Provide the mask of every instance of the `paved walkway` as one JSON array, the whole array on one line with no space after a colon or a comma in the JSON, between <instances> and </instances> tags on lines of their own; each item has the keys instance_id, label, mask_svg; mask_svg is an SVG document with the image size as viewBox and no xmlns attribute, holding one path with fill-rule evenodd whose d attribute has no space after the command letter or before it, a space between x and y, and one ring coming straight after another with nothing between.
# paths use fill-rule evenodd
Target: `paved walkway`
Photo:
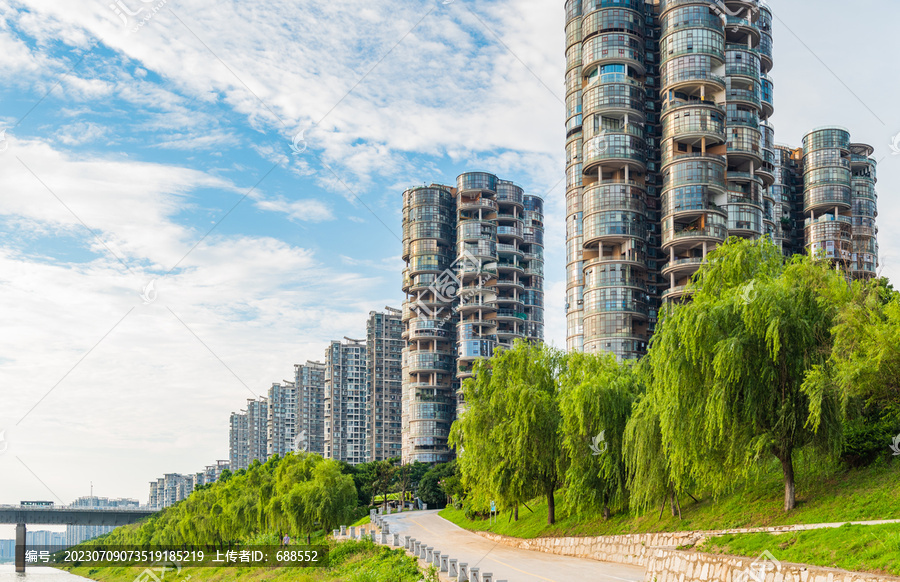
<instances>
[{"instance_id":1,"label":"paved walkway","mask_svg":"<svg viewBox=\"0 0 900 582\"><path fill-rule=\"evenodd\" d=\"M495 580L507 580L511 582L531 582L535 581L554 582L643 582L645 572L644 568L512 548L490 541L476 534L463 529L438 516L436 511L416 511L385 516L391 532L400 534L402 544L403 536L408 535L463 563L479 568L481 573L492 573Z\"/></svg>"}]
</instances>

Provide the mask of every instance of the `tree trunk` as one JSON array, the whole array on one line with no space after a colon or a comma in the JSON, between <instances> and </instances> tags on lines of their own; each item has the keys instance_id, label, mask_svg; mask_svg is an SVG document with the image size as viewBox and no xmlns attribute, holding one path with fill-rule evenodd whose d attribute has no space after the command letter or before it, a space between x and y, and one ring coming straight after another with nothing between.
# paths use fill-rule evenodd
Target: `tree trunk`
<instances>
[{"instance_id":1,"label":"tree trunk","mask_svg":"<svg viewBox=\"0 0 900 582\"><path fill-rule=\"evenodd\" d=\"M788 512L794 509L796 504L795 487L795 479L792 455L792 451L788 451L780 455L777 455L782 465L785 492L784 499L784 511Z\"/></svg>"},{"instance_id":2,"label":"tree trunk","mask_svg":"<svg viewBox=\"0 0 900 582\"><path fill-rule=\"evenodd\" d=\"M675 517L677 513L676 506L676 495L674 491L674 489L671 493L670 501L670 505L671 513L672 517Z\"/></svg>"},{"instance_id":3,"label":"tree trunk","mask_svg":"<svg viewBox=\"0 0 900 582\"><path fill-rule=\"evenodd\" d=\"M548 505L548 525L552 525L555 524L555 499L554 492L552 489L546 494Z\"/></svg>"},{"instance_id":4,"label":"tree trunk","mask_svg":"<svg viewBox=\"0 0 900 582\"><path fill-rule=\"evenodd\" d=\"M604 520L609 520L611 515L610 508L606 505L604 505L603 512L603 516Z\"/></svg>"},{"instance_id":5,"label":"tree trunk","mask_svg":"<svg viewBox=\"0 0 900 582\"><path fill-rule=\"evenodd\" d=\"M516 505L513 511L513 519L517 522L519 518L518 505Z\"/></svg>"}]
</instances>

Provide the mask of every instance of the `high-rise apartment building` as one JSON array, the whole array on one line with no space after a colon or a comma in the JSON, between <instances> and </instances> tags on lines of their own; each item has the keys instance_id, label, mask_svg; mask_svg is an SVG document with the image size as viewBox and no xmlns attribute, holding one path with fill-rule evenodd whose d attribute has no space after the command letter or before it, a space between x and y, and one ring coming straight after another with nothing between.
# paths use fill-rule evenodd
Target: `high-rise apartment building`
<instances>
[{"instance_id":1,"label":"high-rise apartment building","mask_svg":"<svg viewBox=\"0 0 900 582\"><path fill-rule=\"evenodd\" d=\"M298 396L297 385L293 382L285 381L281 383L274 383L268 392L267 458L277 455L282 456L293 450L293 442L297 434Z\"/></svg>"},{"instance_id":2,"label":"high-rise apartment building","mask_svg":"<svg viewBox=\"0 0 900 582\"><path fill-rule=\"evenodd\" d=\"M237 413L232 413L230 419L229 441L230 445L230 467L232 471L248 468L256 459L263 463L267 460L268 444L268 416L269 408L267 398L247 399L247 408Z\"/></svg>"},{"instance_id":3,"label":"high-rise apartment building","mask_svg":"<svg viewBox=\"0 0 900 582\"><path fill-rule=\"evenodd\" d=\"M248 429L249 447L248 452L250 465L256 460L263 462L267 461L268 442L267 444L268 428L268 403L266 398L261 398L257 400L248 399L247 404Z\"/></svg>"},{"instance_id":4,"label":"high-rise apartment building","mask_svg":"<svg viewBox=\"0 0 900 582\"><path fill-rule=\"evenodd\" d=\"M333 341L326 350L324 430L324 441L325 457L353 464L367 462L366 437L368 396L367 385L366 341L347 338L343 341Z\"/></svg>"},{"instance_id":5,"label":"high-rise apartment building","mask_svg":"<svg viewBox=\"0 0 900 582\"><path fill-rule=\"evenodd\" d=\"M295 364L295 377L294 384L297 388L297 410L296 435L300 436L299 445L308 452L324 456L325 452L325 384L326 366L324 362L308 361L304 364Z\"/></svg>"},{"instance_id":6,"label":"high-rise apartment building","mask_svg":"<svg viewBox=\"0 0 900 582\"><path fill-rule=\"evenodd\" d=\"M774 112L772 13L756 0L570 0L566 1L567 345L570 350L613 353L622 358L637 358L645 354L661 303L689 300L688 283L710 252L731 236L755 239L765 235L780 243L786 254L822 249L843 259L854 276L868 276L877 262L874 222L874 167L869 146L850 143L847 130L821 129L806 136L802 152L775 145L775 132L768 120Z\"/></svg>"},{"instance_id":7,"label":"high-rise apartment building","mask_svg":"<svg viewBox=\"0 0 900 582\"><path fill-rule=\"evenodd\" d=\"M404 328L402 459L406 462L446 462L454 456L447 443L451 423L464 406L459 390L461 381L472 377L475 361L492 356L497 347L511 347L515 340L542 341L544 336L543 297L543 199L525 194L521 187L488 173L474 172L459 175L456 187L437 185L408 189L403 195L403 257L407 265L404 271L403 291L407 294L402 317Z\"/></svg>"},{"instance_id":8,"label":"high-rise apartment building","mask_svg":"<svg viewBox=\"0 0 900 582\"><path fill-rule=\"evenodd\" d=\"M236 470L249 467L249 430L247 412L245 411L231 413L229 424L229 453L230 465Z\"/></svg>"},{"instance_id":9,"label":"high-rise apartment building","mask_svg":"<svg viewBox=\"0 0 900 582\"><path fill-rule=\"evenodd\" d=\"M402 386L402 353L403 349L401 311L388 307L384 313L374 311L370 313L367 321L366 356L368 388L366 444L368 461L379 461L401 456L401 439L402 421L401 408Z\"/></svg>"},{"instance_id":10,"label":"high-rise apartment building","mask_svg":"<svg viewBox=\"0 0 900 582\"><path fill-rule=\"evenodd\" d=\"M170 506L187 498L200 486L215 483L225 470L233 468L229 460L218 460L215 465L206 466L205 470L192 474L185 475L176 473L168 474L150 482L149 499L148 504L151 509L162 509Z\"/></svg>"}]
</instances>

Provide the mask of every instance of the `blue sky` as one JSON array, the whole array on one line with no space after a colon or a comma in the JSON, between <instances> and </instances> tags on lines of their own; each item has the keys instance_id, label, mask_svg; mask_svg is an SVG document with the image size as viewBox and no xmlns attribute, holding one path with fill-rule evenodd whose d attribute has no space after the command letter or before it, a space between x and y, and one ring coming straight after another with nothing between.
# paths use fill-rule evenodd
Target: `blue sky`
<instances>
[{"instance_id":1,"label":"blue sky","mask_svg":"<svg viewBox=\"0 0 900 582\"><path fill-rule=\"evenodd\" d=\"M192 472L227 455L227 414L291 373L293 363L322 358L327 340L362 335L367 312L400 304L400 194L408 185L453 181L462 170L488 170L546 197L547 340L564 346L564 201L563 4L538 0L336 2L332 1L140 0L10 0L0 10L0 127L0 284L0 423L17 425L6 434L10 448L0 456L0 504L36 497L69 501L93 488L98 495L146 498L148 481L165 472ZM900 130L894 24L900 20L900 7L888 0L871 0L817 2L815 11L795 0L772 0L775 26L776 141L798 145L804 133L816 126L838 124L875 146L879 167L880 242L885 276L900 272L894 196L900 163L888 146ZM159 297L146 305L139 295L152 280ZM124 23L109 4L139 14Z\"/></svg>"}]
</instances>

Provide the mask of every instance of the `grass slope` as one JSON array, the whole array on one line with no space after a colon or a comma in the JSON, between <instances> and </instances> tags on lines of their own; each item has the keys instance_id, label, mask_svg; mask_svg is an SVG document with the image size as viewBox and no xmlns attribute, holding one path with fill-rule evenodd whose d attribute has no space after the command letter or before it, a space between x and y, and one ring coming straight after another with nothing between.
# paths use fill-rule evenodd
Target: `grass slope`
<instances>
[{"instance_id":1,"label":"grass slope","mask_svg":"<svg viewBox=\"0 0 900 582\"><path fill-rule=\"evenodd\" d=\"M780 561L808 564L881 574L900 576L900 523L887 525L865 526L845 525L839 528L780 534L746 534L722 536L711 539L694 549L698 551L752 557L756 557L768 550Z\"/></svg>"},{"instance_id":2,"label":"grass slope","mask_svg":"<svg viewBox=\"0 0 900 582\"><path fill-rule=\"evenodd\" d=\"M689 530L707 530L780 525L890 519L900 519L900 496L897 485L900 480L900 463L883 463L867 468L834 473L824 470L816 471L808 467L798 468L798 504L795 510L786 514L782 510L783 488L780 474L774 471L718 500L700 498L699 504L689 499L681 501L683 520L671 516L668 505L660 519L658 509L638 515L619 514L606 521L598 514L580 517L570 514L561 495L557 495L557 524L547 525L547 507L544 501L529 503L533 513L524 507L519 510L519 522L509 522L509 514L502 515L493 527L487 519L468 520L462 510L447 508L439 514L463 528L475 531L489 531L505 535L523 538L546 536L589 536Z\"/></svg>"},{"instance_id":3,"label":"grass slope","mask_svg":"<svg viewBox=\"0 0 900 582\"><path fill-rule=\"evenodd\" d=\"M166 574L165 582L181 582L187 580L192 582L265 581L317 582L381 582L387 580L394 582L418 582L423 576L418 568L416 559L405 555L404 550L391 550L383 546L376 546L370 542L347 541L334 546L329 556L331 566L319 568L213 568L209 567L197 568L184 567L179 573L171 572ZM145 569L136 567L102 568L79 567L68 569L73 574L104 582L133 582Z\"/></svg>"}]
</instances>

